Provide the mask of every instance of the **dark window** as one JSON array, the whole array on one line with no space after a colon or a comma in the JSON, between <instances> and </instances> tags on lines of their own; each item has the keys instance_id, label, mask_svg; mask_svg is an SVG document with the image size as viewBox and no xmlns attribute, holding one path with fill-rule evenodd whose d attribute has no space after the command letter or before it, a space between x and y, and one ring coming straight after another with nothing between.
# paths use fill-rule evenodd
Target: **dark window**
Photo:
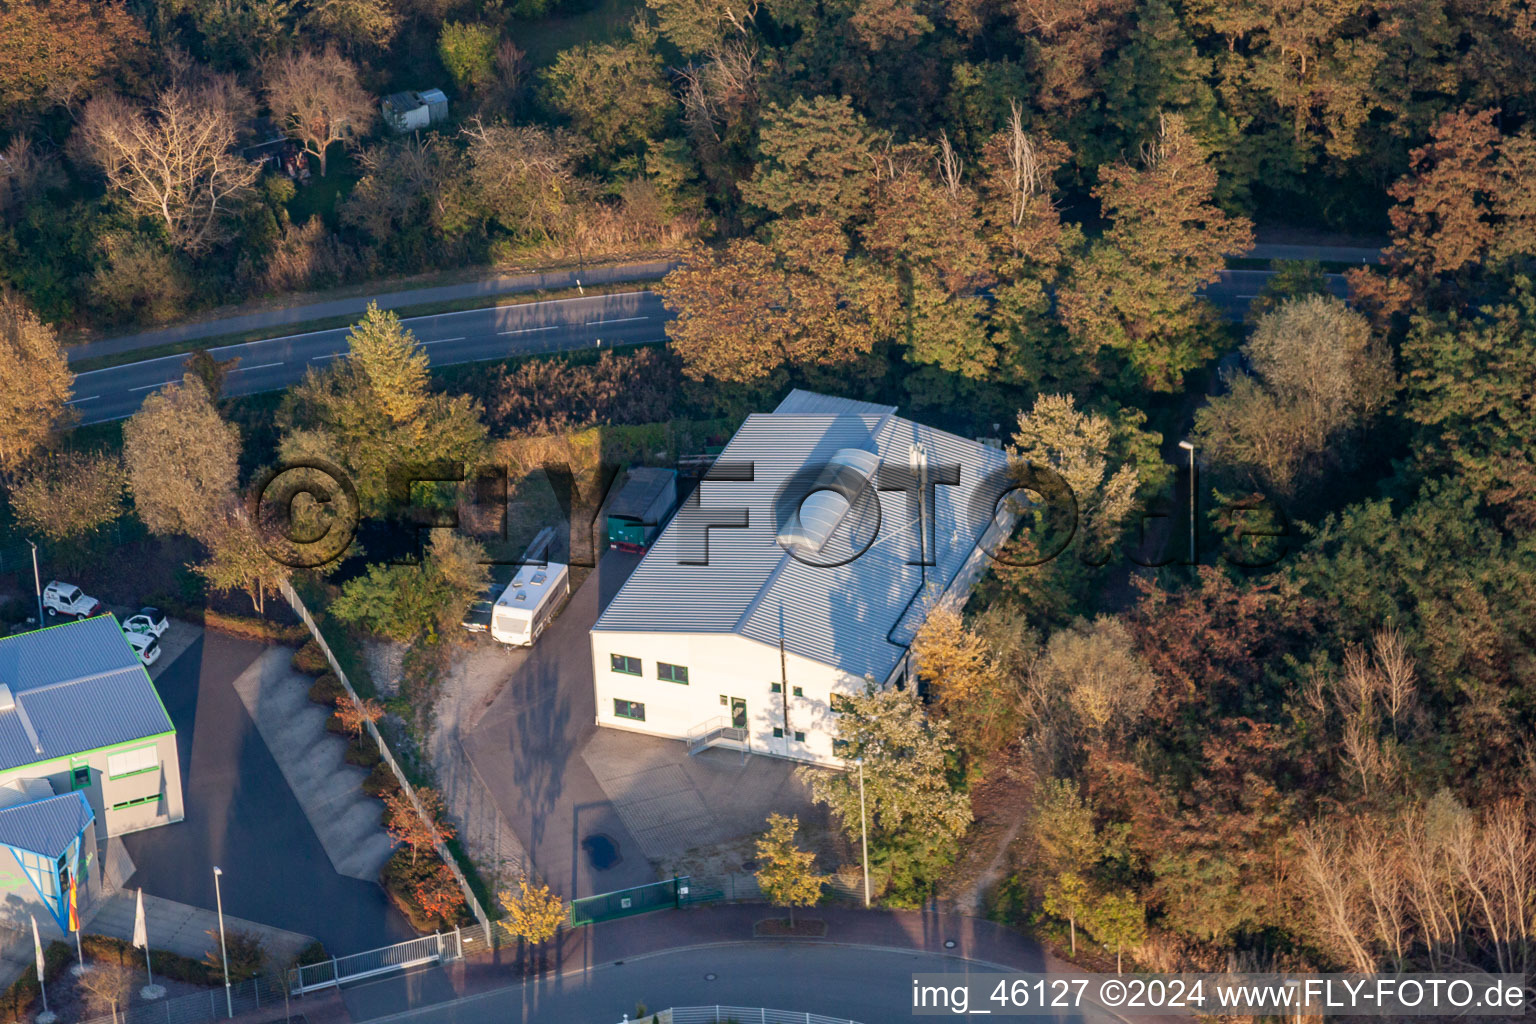
<instances>
[{"instance_id":1,"label":"dark window","mask_svg":"<svg viewBox=\"0 0 1536 1024\"><path fill-rule=\"evenodd\" d=\"M780 727L774 727L773 734L775 738L783 738L783 729Z\"/></svg>"},{"instance_id":2,"label":"dark window","mask_svg":"<svg viewBox=\"0 0 1536 1024\"><path fill-rule=\"evenodd\" d=\"M800 686L794 686L792 689L792 694L796 697L804 697L803 688Z\"/></svg>"},{"instance_id":3,"label":"dark window","mask_svg":"<svg viewBox=\"0 0 1536 1024\"><path fill-rule=\"evenodd\" d=\"M846 713L852 710L852 702L846 695L833 693L830 698L830 702L831 710L835 713Z\"/></svg>"},{"instance_id":4,"label":"dark window","mask_svg":"<svg viewBox=\"0 0 1536 1024\"><path fill-rule=\"evenodd\" d=\"M688 667L657 662L657 674L659 679L685 685L689 683Z\"/></svg>"},{"instance_id":5,"label":"dark window","mask_svg":"<svg viewBox=\"0 0 1536 1024\"><path fill-rule=\"evenodd\" d=\"M720 705L724 706L728 705L729 701L727 695L719 695L719 701Z\"/></svg>"},{"instance_id":6,"label":"dark window","mask_svg":"<svg viewBox=\"0 0 1536 1024\"><path fill-rule=\"evenodd\" d=\"M616 654L610 654L611 671L638 676L642 675L642 667L640 659Z\"/></svg>"},{"instance_id":7,"label":"dark window","mask_svg":"<svg viewBox=\"0 0 1536 1024\"><path fill-rule=\"evenodd\" d=\"M805 742L805 733L802 731L794 731L794 738L796 742Z\"/></svg>"},{"instance_id":8,"label":"dark window","mask_svg":"<svg viewBox=\"0 0 1536 1024\"><path fill-rule=\"evenodd\" d=\"M645 708L643 703L625 700L614 699L614 713L616 717L640 721L645 721Z\"/></svg>"},{"instance_id":9,"label":"dark window","mask_svg":"<svg viewBox=\"0 0 1536 1024\"><path fill-rule=\"evenodd\" d=\"M775 682L771 684L771 692L776 694L782 692L782 686L779 682Z\"/></svg>"},{"instance_id":10,"label":"dark window","mask_svg":"<svg viewBox=\"0 0 1536 1024\"><path fill-rule=\"evenodd\" d=\"M90 769L88 765L73 768L72 773L72 790L77 790L89 787L91 783L90 773Z\"/></svg>"}]
</instances>

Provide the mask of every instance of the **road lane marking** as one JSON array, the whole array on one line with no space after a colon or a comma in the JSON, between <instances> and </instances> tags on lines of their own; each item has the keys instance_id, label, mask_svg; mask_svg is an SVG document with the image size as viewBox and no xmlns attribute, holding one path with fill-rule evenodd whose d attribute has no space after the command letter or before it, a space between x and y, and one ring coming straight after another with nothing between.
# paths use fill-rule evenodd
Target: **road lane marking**
<instances>
[{"instance_id":1,"label":"road lane marking","mask_svg":"<svg viewBox=\"0 0 1536 1024\"><path fill-rule=\"evenodd\" d=\"M238 367L232 372L242 372L286 365L281 361L269 363Z\"/></svg>"},{"instance_id":2,"label":"road lane marking","mask_svg":"<svg viewBox=\"0 0 1536 1024\"><path fill-rule=\"evenodd\" d=\"M634 316L624 318L608 319L589 321L585 323L588 325L630 322L650 319L649 316Z\"/></svg>"},{"instance_id":3,"label":"road lane marking","mask_svg":"<svg viewBox=\"0 0 1536 1024\"><path fill-rule=\"evenodd\" d=\"M179 381L165 381L154 384L130 388L128 390L132 392L148 390L164 386L175 383L179 383Z\"/></svg>"},{"instance_id":4,"label":"road lane marking","mask_svg":"<svg viewBox=\"0 0 1536 1024\"><path fill-rule=\"evenodd\" d=\"M92 401L100 398L99 394L90 396L72 399L66 404L74 404Z\"/></svg>"},{"instance_id":5,"label":"road lane marking","mask_svg":"<svg viewBox=\"0 0 1536 1024\"><path fill-rule=\"evenodd\" d=\"M311 357L311 361L318 361L337 358L345 353L328 353Z\"/></svg>"},{"instance_id":6,"label":"road lane marking","mask_svg":"<svg viewBox=\"0 0 1536 1024\"><path fill-rule=\"evenodd\" d=\"M462 336L456 337L421 341L420 344L424 346L434 344L445 342L461 341L466 339Z\"/></svg>"},{"instance_id":7,"label":"road lane marking","mask_svg":"<svg viewBox=\"0 0 1536 1024\"><path fill-rule=\"evenodd\" d=\"M507 335L537 332L553 330L572 325L559 324L554 325L501 331L497 335Z\"/></svg>"}]
</instances>

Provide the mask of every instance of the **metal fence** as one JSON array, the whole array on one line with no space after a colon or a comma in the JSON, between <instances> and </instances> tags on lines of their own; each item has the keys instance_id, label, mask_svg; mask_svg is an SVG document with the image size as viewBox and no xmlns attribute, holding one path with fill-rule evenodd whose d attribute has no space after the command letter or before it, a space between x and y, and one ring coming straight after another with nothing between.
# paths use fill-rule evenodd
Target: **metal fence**
<instances>
[{"instance_id":1,"label":"metal fence","mask_svg":"<svg viewBox=\"0 0 1536 1024\"><path fill-rule=\"evenodd\" d=\"M294 995L301 995L318 990L428 963L442 963L451 962L491 948L486 930L477 925L468 928L416 938L392 945L297 967L288 973L288 989Z\"/></svg>"},{"instance_id":2,"label":"metal fence","mask_svg":"<svg viewBox=\"0 0 1536 1024\"><path fill-rule=\"evenodd\" d=\"M152 1002L137 1003L120 1010L115 1018L109 1015L87 1021L82 1024L203 1024L228 1018L230 1006L236 1015L268 1008L278 1013L289 997L282 978L258 977L231 986L228 1003L222 987L209 989L206 993L201 992Z\"/></svg>"},{"instance_id":3,"label":"metal fence","mask_svg":"<svg viewBox=\"0 0 1536 1024\"><path fill-rule=\"evenodd\" d=\"M355 701L360 698L321 632L318 625L298 594L287 581L281 581L280 591L305 625L348 695ZM436 851L459 885L468 906L486 936L494 936L488 916L446 845L440 841L435 844ZM375 742L384 762L388 765L406 796L418 814L425 820L430 821L414 790L374 722L364 722L367 732Z\"/></svg>"},{"instance_id":4,"label":"metal fence","mask_svg":"<svg viewBox=\"0 0 1536 1024\"><path fill-rule=\"evenodd\" d=\"M652 1015L660 1024L860 1024L850 1019L830 1017L818 1014L770 1009L721 1006L677 1007ZM641 1023L651 1021L652 1016L637 1018Z\"/></svg>"},{"instance_id":5,"label":"metal fence","mask_svg":"<svg viewBox=\"0 0 1536 1024\"><path fill-rule=\"evenodd\" d=\"M690 880L686 875L668 880L573 900L571 904L571 925L575 927L659 910L680 907L691 891Z\"/></svg>"}]
</instances>

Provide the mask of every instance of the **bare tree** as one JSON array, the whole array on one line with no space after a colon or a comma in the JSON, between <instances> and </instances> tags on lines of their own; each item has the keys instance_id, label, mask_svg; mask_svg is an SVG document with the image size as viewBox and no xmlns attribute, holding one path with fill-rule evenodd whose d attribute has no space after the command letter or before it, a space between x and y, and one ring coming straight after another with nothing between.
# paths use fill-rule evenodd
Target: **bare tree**
<instances>
[{"instance_id":1,"label":"bare tree","mask_svg":"<svg viewBox=\"0 0 1536 1024\"><path fill-rule=\"evenodd\" d=\"M161 220L174 243L188 252L202 252L220 239L225 219L249 190L261 170L236 153L241 108L250 102L247 94L228 79L214 78L197 85L174 85L162 91L148 110L113 95L94 98L85 106L76 135L85 154L103 170L111 186L121 192L138 211Z\"/></svg>"},{"instance_id":2,"label":"bare tree","mask_svg":"<svg viewBox=\"0 0 1536 1024\"><path fill-rule=\"evenodd\" d=\"M1382 698L1392 721L1394 734L1396 736L1399 718L1412 704L1415 696L1417 683L1415 663L1408 653L1400 633L1395 629L1388 628L1377 633L1374 640L1376 658L1384 678Z\"/></svg>"},{"instance_id":3,"label":"bare tree","mask_svg":"<svg viewBox=\"0 0 1536 1024\"><path fill-rule=\"evenodd\" d=\"M306 50L275 58L264 70L263 84L266 97L274 115L280 118L287 133L318 159L322 178L327 174L329 146L351 140L362 134L372 120L375 112L372 97L359 85L356 68L330 46L318 53Z\"/></svg>"}]
</instances>

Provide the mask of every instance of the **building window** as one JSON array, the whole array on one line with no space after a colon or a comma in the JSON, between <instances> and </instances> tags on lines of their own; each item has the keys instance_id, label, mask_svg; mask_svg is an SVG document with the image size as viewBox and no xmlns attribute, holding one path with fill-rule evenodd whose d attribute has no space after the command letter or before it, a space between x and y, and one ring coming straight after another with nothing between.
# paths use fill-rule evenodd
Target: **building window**
<instances>
[{"instance_id":1,"label":"building window","mask_svg":"<svg viewBox=\"0 0 1536 1024\"><path fill-rule=\"evenodd\" d=\"M841 714L850 712L852 709L852 703L849 697L843 694L833 693L830 697L830 707L833 712Z\"/></svg>"},{"instance_id":2,"label":"building window","mask_svg":"<svg viewBox=\"0 0 1536 1024\"><path fill-rule=\"evenodd\" d=\"M645 707L643 703L625 700L614 699L614 715L619 718L641 721L645 721Z\"/></svg>"},{"instance_id":3,"label":"building window","mask_svg":"<svg viewBox=\"0 0 1536 1024\"><path fill-rule=\"evenodd\" d=\"M122 802L113 805L112 810L120 810L150 803L157 803L163 798L158 794L154 795Z\"/></svg>"},{"instance_id":4,"label":"building window","mask_svg":"<svg viewBox=\"0 0 1536 1024\"><path fill-rule=\"evenodd\" d=\"M156 746L149 745L132 750L111 755L107 763L107 776L114 779L147 771L160 767Z\"/></svg>"},{"instance_id":5,"label":"building window","mask_svg":"<svg viewBox=\"0 0 1536 1024\"><path fill-rule=\"evenodd\" d=\"M792 695L796 697L804 697L803 688L800 686L794 686L792 689Z\"/></svg>"},{"instance_id":6,"label":"building window","mask_svg":"<svg viewBox=\"0 0 1536 1024\"><path fill-rule=\"evenodd\" d=\"M719 701L720 705L725 706L729 705L729 700L727 696L723 694L719 696Z\"/></svg>"},{"instance_id":7,"label":"building window","mask_svg":"<svg viewBox=\"0 0 1536 1024\"><path fill-rule=\"evenodd\" d=\"M688 671L687 667L658 662L657 667L658 679L686 685L689 681Z\"/></svg>"},{"instance_id":8,"label":"building window","mask_svg":"<svg viewBox=\"0 0 1536 1024\"><path fill-rule=\"evenodd\" d=\"M83 765L72 768L71 785L71 790L78 790L89 787L91 783L89 765Z\"/></svg>"},{"instance_id":9,"label":"building window","mask_svg":"<svg viewBox=\"0 0 1536 1024\"><path fill-rule=\"evenodd\" d=\"M782 693L782 684L778 682L773 682L771 685L771 692L775 694Z\"/></svg>"},{"instance_id":10,"label":"building window","mask_svg":"<svg viewBox=\"0 0 1536 1024\"><path fill-rule=\"evenodd\" d=\"M776 738L783 738L783 729L780 727L773 727L773 736Z\"/></svg>"},{"instance_id":11,"label":"building window","mask_svg":"<svg viewBox=\"0 0 1536 1024\"><path fill-rule=\"evenodd\" d=\"M642 676L642 665L640 659L611 653L610 658L611 668L614 672L638 676Z\"/></svg>"},{"instance_id":12,"label":"building window","mask_svg":"<svg viewBox=\"0 0 1536 1024\"><path fill-rule=\"evenodd\" d=\"M806 734L802 731L794 731L794 738L796 742L804 743Z\"/></svg>"}]
</instances>

